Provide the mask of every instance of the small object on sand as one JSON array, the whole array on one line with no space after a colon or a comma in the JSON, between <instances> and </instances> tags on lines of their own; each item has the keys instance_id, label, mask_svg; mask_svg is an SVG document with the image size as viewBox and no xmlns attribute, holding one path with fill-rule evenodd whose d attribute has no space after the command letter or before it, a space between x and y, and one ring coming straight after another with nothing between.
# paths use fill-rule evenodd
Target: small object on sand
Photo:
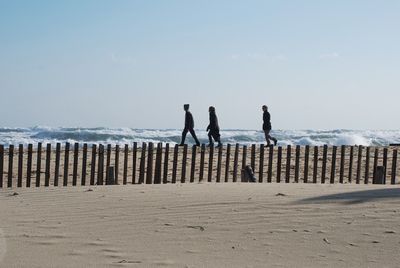
<instances>
[{"instance_id":1,"label":"small object on sand","mask_svg":"<svg viewBox=\"0 0 400 268\"><path fill-rule=\"evenodd\" d=\"M391 231L385 231L386 234L395 234L397 232L393 231L389 230Z\"/></svg>"},{"instance_id":2,"label":"small object on sand","mask_svg":"<svg viewBox=\"0 0 400 268\"><path fill-rule=\"evenodd\" d=\"M375 244L380 243L380 241L375 240L373 241L371 242Z\"/></svg>"},{"instance_id":3,"label":"small object on sand","mask_svg":"<svg viewBox=\"0 0 400 268\"><path fill-rule=\"evenodd\" d=\"M327 238L323 238L323 241L328 244L331 244L329 240Z\"/></svg>"},{"instance_id":4,"label":"small object on sand","mask_svg":"<svg viewBox=\"0 0 400 268\"><path fill-rule=\"evenodd\" d=\"M139 261L132 261L126 260L123 260L116 262L121 264L126 263L133 263L131 264L136 263L138 264L143 262Z\"/></svg>"},{"instance_id":5,"label":"small object on sand","mask_svg":"<svg viewBox=\"0 0 400 268\"><path fill-rule=\"evenodd\" d=\"M185 226L188 228L197 229L201 231L204 231L206 229L202 226Z\"/></svg>"},{"instance_id":6,"label":"small object on sand","mask_svg":"<svg viewBox=\"0 0 400 268\"><path fill-rule=\"evenodd\" d=\"M20 194L16 192L13 193L8 196L18 196Z\"/></svg>"},{"instance_id":7,"label":"small object on sand","mask_svg":"<svg viewBox=\"0 0 400 268\"><path fill-rule=\"evenodd\" d=\"M86 192L92 192L94 190L90 188L85 191Z\"/></svg>"},{"instance_id":8,"label":"small object on sand","mask_svg":"<svg viewBox=\"0 0 400 268\"><path fill-rule=\"evenodd\" d=\"M281 193L277 193L276 196L286 196L286 194Z\"/></svg>"}]
</instances>

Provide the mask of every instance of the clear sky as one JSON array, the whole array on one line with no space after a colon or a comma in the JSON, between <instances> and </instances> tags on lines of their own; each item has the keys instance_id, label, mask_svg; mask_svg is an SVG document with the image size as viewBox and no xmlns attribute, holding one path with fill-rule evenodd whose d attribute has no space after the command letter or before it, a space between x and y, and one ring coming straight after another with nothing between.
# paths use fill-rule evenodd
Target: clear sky
<instances>
[{"instance_id":1,"label":"clear sky","mask_svg":"<svg viewBox=\"0 0 400 268\"><path fill-rule=\"evenodd\" d=\"M114 1L88 0L42 1L0 0L0 126L64 126L158 128L182 128L184 118L182 104L190 102L197 128L206 128L208 120L208 105L215 105L222 129L261 129L261 105L266 103L270 107L273 129L399 129L400 79L400 1L351 1L347 0L327 1L314 0L296 1L222 1L122 0Z\"/></svg>"}]
</instances>

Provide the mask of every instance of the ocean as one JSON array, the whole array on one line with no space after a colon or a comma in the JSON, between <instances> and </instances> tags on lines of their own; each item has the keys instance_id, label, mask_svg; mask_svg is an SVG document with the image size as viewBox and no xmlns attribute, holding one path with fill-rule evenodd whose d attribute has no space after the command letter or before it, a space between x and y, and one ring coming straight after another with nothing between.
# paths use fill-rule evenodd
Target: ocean
<instances>
[{"instance_id":1,"label":"ocean","mask_svg":"<svg viewBox=\"0 0 400 268\"><path fill-rule=\"evenodd\" d=\"M134 142L152 142L156 143L161 142L174 144L180 142L182 129L145 129L123 128L103 128L105 127L92 128L76 127L78 128L56 127L50 127L36 126L38 127L18 128L0 128L0 144L7 146L11 144L15 145L20 144L37 144L38 142L55 144L56 143L74 142L93 144L130 144ZM274 130L271 134L277 138L279 145L350 145L383 146L392 143L400 143L400 130ZM263 132L259 130L232 130L221 130L221 139L223 143L240 144L259 144L265 142ZM203 130L196 130L197 136L203 144L208 142L207 132ZM186 142L192 145L193 141L188 132Z\"/></svg>"}]
</instances>

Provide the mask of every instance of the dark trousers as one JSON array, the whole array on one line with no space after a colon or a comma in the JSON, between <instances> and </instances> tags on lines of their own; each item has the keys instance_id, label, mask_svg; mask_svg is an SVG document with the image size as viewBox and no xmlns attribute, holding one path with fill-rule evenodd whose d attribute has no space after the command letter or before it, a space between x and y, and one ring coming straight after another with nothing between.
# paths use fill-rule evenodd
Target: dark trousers
<instances>
[{"instance_id":1,"label":"dark trousers","mask_svg":"<svg viewBox=\"0 0 400 268\"><path fill-rule=\"evenodd\" d=\"M269 144L270 146L270 140L274 141L275 145L277 141L277 139L271 136L270 133L270 129L266 129L264 130L265 138L268 146Z\"/></svg>"},{"instance_id":2,"label":"dark trousers","mask_svg":"<svg viewBox=\"0 0 400 268\"><path fill-rule=\"evenodd\" d=\"M181 144L184 144L186 138L187 132L191 132L190 133L198 146L200 145L200 143L195 133L194 129L189 129L185 128L182 133L182 134Z\"/></svg>"},{"instance_id":3,"label":"dark trousers","mask_svg":"<svg viewBox=\"0 0 400 268\"><path fill-rule=\"evenodd\" d=\"M217 144L221 144L220 137L219 133L215 133L211 131L208 133L209 143L212 144L213 144L213 140L211 139L213 139L217 142L219 143Z\"/></svg>"}]
</instances>

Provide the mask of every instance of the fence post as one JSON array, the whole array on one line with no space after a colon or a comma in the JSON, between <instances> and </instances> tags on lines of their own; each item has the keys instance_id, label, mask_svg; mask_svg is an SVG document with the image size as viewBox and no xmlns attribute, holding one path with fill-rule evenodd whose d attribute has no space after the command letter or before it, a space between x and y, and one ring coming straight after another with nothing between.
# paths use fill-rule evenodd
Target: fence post
<instances>
[{"instance_id":1,"label":"fence post","mask_svg":"<svg viewBox=\"0 0 400 268\"><path fill-rule=\"evenodd\" d=\"M229 180L230 163L231 144L227 144L226 156L225 171L225 182L228 182Z\"/></svg>"},{"instance_id":2,"label":"fence post","mask_svg":"<svg viewBox=\"0 0 400 268\"><path fill-rule=\"evenodd\" d=\"M255 173L255 159L256 149L256 145L254 144L252 144L251 149L251 167L254 173Z\"/></svg>"},{"instance_id":3,"label":"fence post","mask_svg":"<svg viewBox=\"0 0 400 268\"><path fill-rule=\"evenodd\" d=\"M143 142L142 144L141 155L140 161L139 176L139 184L143 184L144 182L145 169L146 151L147 147L147 143Z\"/></svg>"},{"instance_id":4,"label":"fence post","mask_svg":"<svg viewBox=\"0 0 400 268\"><path fill-rule=\"evenodd\" d=\"M245 145L243 145L242 161L242 166L241 170L244 170L247 164L247 146Z\"/></svg>"},{"instance_id":5,"label":"fence post","mask_svg":"<svg viewBox=\"0 0 400 268\"><path fill-rule=\"evenodd\" d=\"M304 157L305 155L304 164L304 178L303 182L306 183L308 183L309 161L309 155L310 147L311 146L307 145L305 147L305 152Z\"/></svg>"},{"instance_id":6,"label":"fence post","mask_svg":"<svg viewBox=\"0 0 400 268\"><path fill-rule=\"evenodd\" d=\"M298 183L299 181L299 173L300 157L300 152L301 148L300 145L296 145L295 160L295 182Z\"/></svg>"},{"instance_id":7,"label":"fence post","mask_svg":"<svg viewBox=\"0 0 400 268\"><path fill-rule=\"evenodd\" d=\"M268 146L269 157L268 162L268 167L267 182L270 183L272 182L272 176L273 162L273 158L274 148L271 144L270 146Z\"/></svg>"},{"instance_id":8,"label":"fence post","mask_svg":"<svg viewBox=\"0 0 400 268\"><path fill-rule=\"evenodd\" d=\"M51 154L51 144L47 144L46 147L46 158L45 175L45 187L48 187L50 183L50 172ZM22 160L21 161L22 163ZM21 177L22 179L22 176Z\"/></svg>"},{"instance_id":9,"label":"fence post","mask_svg":"<svg viewBox=\"0 0 400 268\"><path fill-rule=\"evenodd\" d=\"M157 145L156 154L155 170L155 174L154 183L156 184L160 184L161 182L161 174L162 150L162 143L158 143Z\"/></svg>"},{"instance_id":10,"label":"fence post","mask_svg":"<svg viewBox=\"0 0 400 268\"><path fill-rule=\"evenodd\" d=\"M281 179L281 174L282 158L282 148L280 145L278 148L278 154L277 158L278 156L277 163L277 183L280 183Z\"/></svg>"},{"instance_id":11,"label":"fence post","mask_svg":"<svg viewBox=\"0 0 400 268\"><path fill-rule=\"evenodd\" d=\"M361 144L359 147L358 145L358 156L356 179L356 184L359 184L360 182L361 174L362 158L362 154L363 148Z\"/></svg>"},{"instance_id":12,"label":"fence post","mask_svg":"<svg viewBox=\"0 0 400 268\"><path fill-rule=\"evenodd\" d=\"M203 181L204 175L204 170L205 154L205 144L202 144L201 147L200 163L199 174L199 182Z\"/></svg>"},{"instance_id":13,"label":"fence post","mask_svg":"<svg viewBox=\"0 0 400 268\"><path fill-rule=\"evenodd\" d=\"M370 155L370 147L367 147L366 150L366 157L365 172L365 176L364 183L367 184L368 184L369 180L369 171Z\"/></svg>"},{"instance_id":14,"label":"fence post","mask_svg":"<svg viewBox=\"0 0 400 268\"><path fill-rule=\"evenodd\" d=\"M31 186L31 182L32 166L32 156L33 146L32 144L28 144L28 151L27 168L27 172L26 187L30 187Z\"/></svg>"},{"instance_id":15,"label":"fence post","mask_svg":"<svg viewBox=\"0 0 400 268\"><path fill-rule=\"evenodd\" d=\"M375 148L374 156L373 171L373 178L375 178L375 175L377 174L375 174L378 163L379 151L379 149L377 148Z\"/></svg>"},{"instance_id":16,"label":"fence post","mask_svg":"<svg viewBox=\"0 0 400 268\"><path fill-rule=\"evenodd\" d=\"M18 174L17 187L22 187L23 169L23 155L24 151L23 144L19 144L18 162Z\"/></svg>"},{"instance_id":17,"label":"fence post","mask_svg":"<svg viewBox=\"0 0 400 268\"><path fill-rule=\"evenodd\" d=\"M129 146L130 145L126 144L124 146L124 158L123 175L123 184L126 185L127 183L127 178L128 164L128 160Z\"/></svg>"},{"instance_id":18,"label":"fence post","mask_svg":"<svg viewBox=\"0 0 400 268\"><path fill-rule=\"evenodd\" d=\"M77 179L78 169L79 151L79 144L75 142L74 147L73 165L73 176L72 185L75 186L77 185Z\"/></svg>"},{"instance_id":19,"label":"fence post","mask_svg":"<svg viewBox=\"0 0 400 268\"><path fill-rule=\"evenodd\" d=\"M41 157L42 143L39 142L38 144L37 153L37 161L36 178L36 187L38 187L40 186L41 174Z\"/></svg>"},{"instance_id":20,"label":"fence post","mask_svg":"<svg viewBox=\"0 0 400 268\"><path fill-rule=\"evenodd\" d=\"M68 175L69 159L69 152L70 144L67 142L65 145L65 149L64 166L64 171L63 186L67 186L68 184Z\"/></svg>"},{"instance_id":21,"label":"fence post","mask_svg":"<svg viewBox=\"0 0 400 268\"><path fill-rule=\"evenodd\" d=\"M81 182L81 185L86 185L87 161L87 153L88 147L87 143L84 143L83 146L82 164Z\"/></svg>"},{"instance_id":22,"label":"fence post","mask_svg":"<svg viewBox=\"0 0 400 268\"><path fill-rule=\"evenodd\" d=\"M345 161L345 157L346 147L347 146L343 145L341 147L341 153L340 168L340 172L339 183L343 184L344 180L344 175Z\"/></svg>"},{"instance_id":23,"label":"fence post","mask_svg":"<svg viewBox=\"0 0 400 268\"><path fill-rule=\"evenodd\" d=\"M137 142L135 142L133 143L132 160L132 184L136 184L136 172L137 156Z\"/></svg>"},{"instance_id":24,"label":"fence post","mask_svg":"<svg viewBox=\"0 0 400 268\"><path fill-rule=\"evenodd\" d=\"M387 162L388 152L388 148L384 148L383 153L383 162L384 170L384 174L383 179L384 177L384 183L382 184L386 184L387 168Z\"/></svg>"},{"instance_id":25,"label":"fence post","mask_svg":"<svg viewBox=\"0 0 400 268\"><path fill-rule=\"evenodd\" d=\"M167 143L165 149L164 164L163 181L164 185L166 183L168 183L168 172L169 168L168 170L169 158L169 149L170 145L171 144Z\"/></svg>"},{"instance_id":26,"label":"fence post","mask_svg":"<svg viewBox=\"0 0 400 268\"><path fill-rule=\"evenodd\" d=\"M337 146L333 146L332 149L332 159L331 166L330 183L333 184L334 184L335 180L336 170L336 158L337 150Z\"/></svg>"},{"instance_id":27,"label":"fence post","mask_svg":"<svg viewBox=\"0 0 400 268\"><path fill-rule=\"evenodd\" d=\"M240 151L239 145L240 144L236 143L235 148L234 160L233 173L233 182L237 182L237 175L238 165L239 149Z\"/></svg>"},{"instance_id":28,"label":"fence post","mask_svg":"<svg viewBox=\"0 0 400 268\"><path fill-rule=\"evenodd\" d=\"M397 149L393 150L392 167L391 182L392 186L394 184L396 184L396 177L397 161Z\"/></svg>"},{"instance_id":29,"label":"fence post","mask_svg":"<svg viewBox=\"0 0 400 268\"><path fill-rule=\"evenodd\" d=\"M106 175L105 179L106 183L109 179L109 175L108 170L111 165L111 158L112 146L111 144L107 144L106 155L106 172L105 177Z\"/></svg>"},{"instance_id":30,"label":"fence post","mask_svg":"<svg viewBox=\"0 0 400 268\"><path fill-rule=\"evenodd\" d=\"M260 149L259 164L259 183L263 183L264 164L264 144L260 144L259 151Z\"/></svg>"},{"instance_id":31,"label":"fence post","mask_svg":"<svg viewBox=\"0 0 400 268\"><path fill-rule=\"evenodd\" d=\"M177 143L174 148L173 159L173 163L172 178L172 182L173 184L176 183L177 173L178 155L179 150L179 146Z\"/></svg>"},{"instance_id":32,"label":"fence post","mask_svg":"<svg viewBox=\"0 0 400 268\"><path fill-rule=\"evenodd\" d=\"M182 165L181 172L181 183L185 183L186 181L186 173L187 157L188 145L186 144L184 144L183 149Z\"/></svg>"},{"instance_id":33,"label":"fence post","mask_svg":"<svg viewBox=\"0 0 400 268\"><path fill-rule=\"evenodd\" d=\"M318 169L319 153L319 148L318 146L314 146L314 153L313 170L313 183L317 183Z\"/></svg>"},{"instance_id":34,"label":"fence post","mask_svg":"<svg viewBox=\"0 0 400 268\"><path fill-rule=\"evenodd\" d=\"M104 145L100 144L99 147L98 165L98 176L97 185L103 185L104 183Z\"/></svg>"},{"instance_id":35,"label":"fence post","mask_svg":"<svg viewBox=\"0 0 400 268\"><path fill-rule=\"evenodd\" d=\"M3 188L3 180L4 164L4 145L0 145L0 188Z\"/></svg>"},{"instance_id":36,"label":"fence post","mask_svg":"<svg viewBox=\"0 0 400 268\"><path fill-rule=\"evenodd\" d=\"M8 179L7 186L8 188L12 187L13 169L13 165L14 149L14 145L9 145L9 154L8 171Z\"/></svg>"},{"instance_id":37,"label":"fence post","mask_svg":"<svg viewBox=\"0 0 400 268\"><path fill-rule=\"evenodd\" d=\"M221 179L221 175L222 159L222 146L219 146L218 150L217 167L217 175L216 182L218 182L219 183Z\"/></svg>"},{"instance_id":38,"label":"fence post","mask_svg":"<svg viewBox=\"0 0 400 268\"><path fill-rule=\"evenodd\" d=\"M149 142L148 151L147 167L146 180L146 184L152 184L153 170L153 152L154 146L152 142Z\"/></svg>"},{"instance_id":39,"label":"fence post","mask_svg":"<svg viewBox=\"0 0 400 268\"><path fill-rule=\"evenodd\" d=\"M349 171L348 180L350 184L352 182L353 166L354 150L354 146L352 146L350 148L350 152L349 167Z\"/></svg>"},{"instance_id":40,"label":"fence post","mask_svg":"<svg viewBox=\"0 0 400 268\"><path fill-rule=\"evenodd\" d=\"M287 149L286 164L285 181L285 183L289 183L290 181L291 165L291 145L287 145Z\"/></svg>"},{"instance_id":41,"label":"fence post","mask_svg":"<svg viewBox=\"0 0 400 268\"><path fill-rule=\"evenodd\" d=\"M213 160L214 148L215 147L211 146L209 148L209 158L208 175L208 182L212 182L213 163Z\"/></svg>"},{"instance_id":42,"label":"fence post","mask_svg":"<svg viewBox=\"0 0 400 268\"><path fill-rule=\"evenodd\" d=\"M323 159L321 175L321 183L325 183L326 175L327 158L327 155L328 147L329 146L325 145L323 147Z\"/></svg>"},{"instance_id":43,"label":"fence post","mask_svg":"<svg viewBox=\"0 0 400 268\"><path fill-rule=\"evenodd\" d=\"M92 146L92 150L91 165L91 172L90 185L94 185L95 183L95 177L96 161L96 157L97 145L93 144Z\"/></svg>"},{"instance_id":44,"label":"fence post","mask_svg":"<svg viewBox=\"0 0 400 268\"><path fill-rule=\"evenodd\" d=\"M198 146L194 145L192 147L192 151L191 168L190 179L190 183L193 183L194 181L195 175L196 159L196 153L197 147Z\"/></svg>"}]
</instances>

